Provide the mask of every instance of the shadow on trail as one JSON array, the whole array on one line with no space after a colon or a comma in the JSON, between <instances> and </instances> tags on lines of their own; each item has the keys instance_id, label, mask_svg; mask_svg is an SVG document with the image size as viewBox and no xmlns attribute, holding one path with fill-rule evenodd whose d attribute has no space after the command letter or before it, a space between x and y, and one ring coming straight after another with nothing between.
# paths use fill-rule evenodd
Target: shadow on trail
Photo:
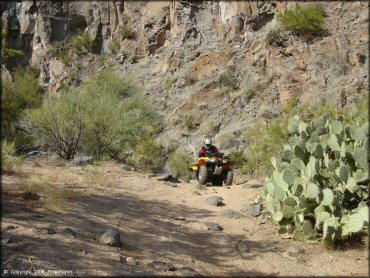
<instances>
[{"instance_id":1,"label":"shadow on trail","mask_svg":"<svg viewBox=\"0 0 370 278\"><path fill-rule=\"evenodd\" d=\"M202 274L211 275L222 272L221 275L234 276L244 276L275 275L271 273L262 273L249 269L236 268L232 261L239 260L245 261L254 260L255 256L264 252L273 252L266 249L266 243L247 239L243 234L231 235L224 232L209 231L190 227L183 221L177 221L173 218L178 215L204 220L208 217L214 216L214 212L203 209L196 209L183 205L176 205L154 201L142 200L133 195L126 194L122 196L103 196L82 197L76 209L65 213L48 212L44 218L36 218L34 214L40 214L31 207L25 206L23 200L10 195L3 195L3 217L17 225L28 226L37 230L41 227L56 227L56 235L41 234L38 230L34 236L21 236L15 239L16 243L6 245L3 249L2 269L11 267L11 261L7 260L10 256L18 253L25 258L32 257L46 265L33 266L37 268L47 267L57 269L90 269L87 275L99 275L100 271L114 275L124 274L123 266L119 261L119 254L134 256L139 261L146 259L165 261L180 265L192 267ZM121 248L99 245L95 240L95 235L109 228L119 228L122 244ZM76 232L76 237L65 236L62 232L63 228L69 227ZM148 266L139 263L136 270L147 270ZM244 248L241 254L236 245L242 241ZM197 263L205 264L207 268L197 267ZM183 260L190 257L192 261Z\"/></svg>"}]
</instances>

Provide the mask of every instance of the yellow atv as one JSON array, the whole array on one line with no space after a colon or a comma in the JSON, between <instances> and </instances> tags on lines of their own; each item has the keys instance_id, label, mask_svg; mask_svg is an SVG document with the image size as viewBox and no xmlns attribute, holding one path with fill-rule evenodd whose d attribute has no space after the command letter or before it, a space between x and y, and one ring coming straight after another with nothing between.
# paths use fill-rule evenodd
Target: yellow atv
<instances>
[{"instance_id":1,"label":"yellow atv","mask_svg":"<svg viewBox=\"0 0 370 278\"><path fill-rule=\"evenodd\" d=\"M233 180L233 173L231 167L232 163L227 156L222 153L215 153L205 157L200 157L197 164L190 166L189 170L192 174L193 178L198 180L200 185L205 185L210 182L214 185L222 185L223 183L227 186L231 185Z\"/></svg>"}]
</instances>

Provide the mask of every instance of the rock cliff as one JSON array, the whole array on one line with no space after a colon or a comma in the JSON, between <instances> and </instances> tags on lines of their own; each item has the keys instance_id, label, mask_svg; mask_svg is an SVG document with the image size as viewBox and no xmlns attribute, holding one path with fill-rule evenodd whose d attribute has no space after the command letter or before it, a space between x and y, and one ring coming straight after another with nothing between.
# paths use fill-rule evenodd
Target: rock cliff
<instances>
[{"instance_id":1,"label":"rock cliff","mask_svg":"<svg viewBox=\"0 0 370 278\"><path fill-rule=\"evenodd\" d=\"M368 31L368 2L321 2L326 10L325 34L309 40L288 33L282 46L271 46L266 43L266 34L277 25L276 14L294 6L295 2L229 1L59 1L15 1L1 3L2 28L7 31L10 46L25 51L25 56L12 61L7 65L38 63L41 70L40 80L48 91L58 91L64 81L69 87L79 83L70 81L69 73L76 68L78 81L87 79L101 68L112 66L121 73L132 76L142 87L146 97L157 105L165 117L166 123L159 137L165 146L175 142L197 146L206 134L216 135L216 143L222 143L221 138L227 134L229 139L228 149L237 149L243 138L242 130L258 120L270 121L281 113L281 108L294 97L302 102L319 103L324 97L339 106L345 94L347 103L358 102L366 92L368 81ZM59 58L53 57L50 53L56 42L64 43L84 31L88 32L95 44L92 53L82 53L71 65L65 66ZM184 128L183 117L187 117L196 123L195 128L189 131ZM232 85L219 84L222 73L232 80ZM122 27L130 28L132 36L125 38L122 34ZM254 91L254 97L246 97L246 91ZM112 51L112 43L118 44L118 51Z\"/></svg>"}]
</instances>

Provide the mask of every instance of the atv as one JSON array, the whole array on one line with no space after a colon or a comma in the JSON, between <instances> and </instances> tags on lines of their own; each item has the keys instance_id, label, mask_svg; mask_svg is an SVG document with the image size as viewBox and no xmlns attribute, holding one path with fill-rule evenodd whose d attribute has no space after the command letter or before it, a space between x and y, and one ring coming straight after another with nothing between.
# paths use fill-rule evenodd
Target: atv
<instances>
[{"instance_id":1,"label":"atv","mask_svg":"<svg viewBox=\"0 0 370 278\"><path fill-rule=\"evenodd\" d=\"M200 185L205 185L210 182L214 185L222 185L223 183L227 186L231 185L233 180L233 173L231 167L232 162L229 159L229 158L222 153L213 153L206 157L200 157L197 164L190 166L189 170L192 174L193 178L198 180Z\"/></svg>"}]
</instances>

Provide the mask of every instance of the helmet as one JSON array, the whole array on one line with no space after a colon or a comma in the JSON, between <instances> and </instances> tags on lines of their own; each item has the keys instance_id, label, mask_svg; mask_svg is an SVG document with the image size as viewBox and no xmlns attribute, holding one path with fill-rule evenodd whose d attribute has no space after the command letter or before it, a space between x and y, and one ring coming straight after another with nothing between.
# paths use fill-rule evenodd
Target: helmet
<instances>
[{"instance_id":1,"label":"helmet","mask_svg":"<svg viewBox=\"0 0 370 278\"><path fill-rule=\"evenodd\" d=\"M204 144L205 144L207 149L212 145L212 141L211 138L206 138L204 142Z\"/></svg>"}]
</instances>

